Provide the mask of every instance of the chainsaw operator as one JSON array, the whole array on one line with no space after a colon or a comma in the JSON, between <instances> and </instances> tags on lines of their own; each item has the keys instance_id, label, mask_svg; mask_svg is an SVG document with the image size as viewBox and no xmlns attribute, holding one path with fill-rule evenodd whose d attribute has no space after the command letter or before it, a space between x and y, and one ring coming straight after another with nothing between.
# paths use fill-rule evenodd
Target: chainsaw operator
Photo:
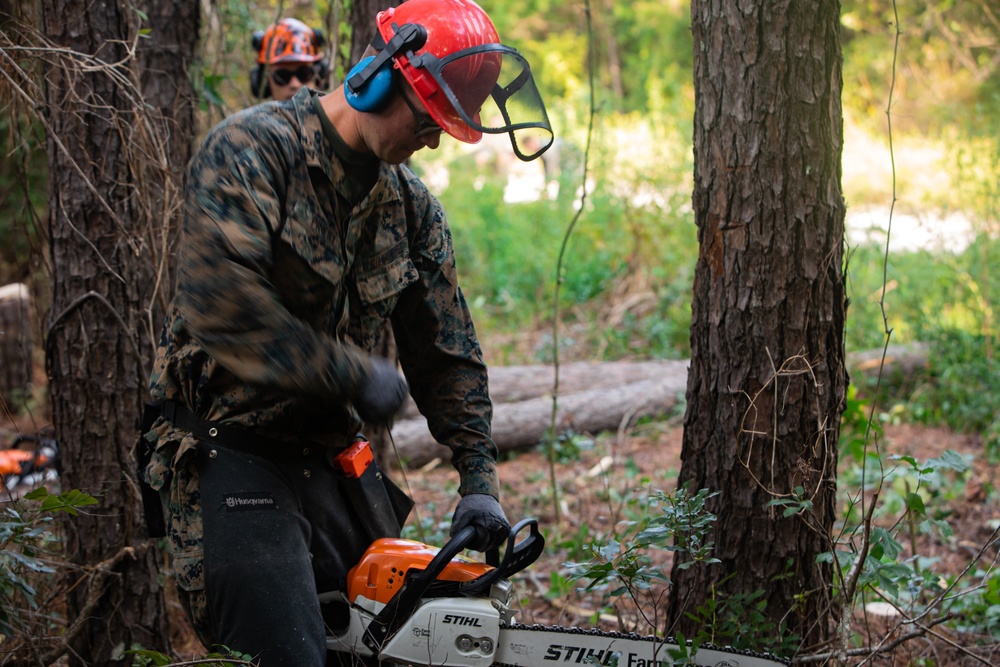
<instances>
[{"instance_id":1,"label":"chainsaw operator","mask_svg":"<svg viewBox=\"0 0 1000 667\"><path fill-rule=\"evenodd\" d=\"M180 597L202 642L254 655L263 667L320 667L326 663L324 620L316 592L342 589L346 574L373 540L386 535L362 515L367 500L330 462L368 425L387 423L411 394L436 440L450 448L459 483L451 531L475 527L474 550L487 550L505 540L510 528L500 503L486 368L467 305L458 284L452 238L440 203L404 162L419 149L436 149L445 134L473 144L485 133L506 133L521 160L535 159L552 142L552 131L528 64L517 51L501 43L491 19L472 0L411 0L377 14L377 33L367 53L336 89L325 95L302 87L289 101L264 103L237 113L213 128L188 167L176 294L168 310L149 387L158 406L142 441L151 457L141 478L158 492ZM391 322L402 368L371 354L381 323ZM394 530L395 535L409 510L393 486Z\"/></svg>"},{"instance_id":2,"label":"chainsaw operator","mask_svg":"<svg viewBox=\"0 0 1000 667\"><path fill-rule=\"evenodd\" d=\"M322 50L325 40L322 30L311 28L295 18L285 18L270 26L266 31L256 31L253 36L253 45L257 55L257 64L250 72L250 89L253 96L259 98L271 98L280 101L290 100L301 87L317 88L316 84L325 80L327 72L326 60Z\"/></svg>"}]
</instances>

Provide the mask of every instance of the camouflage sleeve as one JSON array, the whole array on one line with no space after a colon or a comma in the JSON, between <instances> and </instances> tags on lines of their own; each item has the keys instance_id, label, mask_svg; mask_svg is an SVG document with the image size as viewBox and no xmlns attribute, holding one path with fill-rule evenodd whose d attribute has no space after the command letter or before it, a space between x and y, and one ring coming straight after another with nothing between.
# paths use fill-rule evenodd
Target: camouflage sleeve
<instances>
[{"instance_id":1,"label":"camouflage sleeve","mask_svg":"<svg viewBox=\"0 0 1000 667\"><path fill-rule=\"evenodd\" d=\"M188 170L182 241L178 272L178 302L181 315L195 340L218 362L245 382L271 386L297 394L307 394L334 399L353 395L370 366L369 358L355 347L342 344L293 315L280 299L268 277L273 265L273 236L281 221L286 176L294 172L287 162L301 158L301 152L281 143L299 141L290 131L265 122L247 126L233 122L222 126L211 133Z\"/></svg>"},{"instance_id":2,"label":"camouflage sleeve","mask_svg":"<svg viewBox=\"0 0 1000 667\"><path fill-rule=\"evenodd\" d=\"M499 483L496 468L497 448L490 436L492 406L488 390L487 371L468 308L458 285L452 239L439 203L430 195L416 216L423 220L411 243L411 256L418 270L419 278L404 291L392 316L393 328L403 369L411 386L411 393L436 440L450 447L453 453L452 462L460 476L459 494L486 493L499 498Z\"/></svg>"}]
</instances>

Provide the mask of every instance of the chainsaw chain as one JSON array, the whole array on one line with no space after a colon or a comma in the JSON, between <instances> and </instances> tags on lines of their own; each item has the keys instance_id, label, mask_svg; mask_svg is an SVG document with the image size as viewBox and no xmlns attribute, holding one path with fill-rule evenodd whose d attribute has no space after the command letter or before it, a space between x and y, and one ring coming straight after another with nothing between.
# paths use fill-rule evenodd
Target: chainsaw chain
<instances>
[{"instance_id":1,"label":"chainsaw chain","mask_svg":"<svg viewBox=\"0 0 1000 667\"><path fill-rule=\"evenodd\" d=\"M555 625L550 626L537 624L529 625L522 624L515 621L511 623L501 623L501 628L523 631L543 632L572 635L591 635L625 640L642 641L661 644L666 643L678 645L678 641L672 638L661 638L651 635L643 635L633 632L605 631L592 628L566 627ZM791 662L786 659L767 653L756 652L752 650L729 647L722 647L710 644L703 644L699 646L699 650L713 650L733 654L773 661L790 666ZM518 666L505 663L494 663L492 667L516 667Z\"/></svg>"}]
</instances>

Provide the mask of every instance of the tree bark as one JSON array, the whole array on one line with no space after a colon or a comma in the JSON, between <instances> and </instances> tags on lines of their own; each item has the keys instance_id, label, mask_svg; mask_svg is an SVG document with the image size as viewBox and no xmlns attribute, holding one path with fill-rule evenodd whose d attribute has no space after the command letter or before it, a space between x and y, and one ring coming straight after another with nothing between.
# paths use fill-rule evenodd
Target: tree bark
<instances>
[{"instance_id":1,"label":"tree bark","mask_svg":"<svg viewBox=\"0 0 1000 667\"><path fill-rule=\"evenodd\" d=\"M98 498L100 509L64 520L66 556L81 569L73 573L67 601L67 618L84 621L70 641L71 665L112 664L130 645L164 646L170 641L156 550L151 549L142 515L132 450L151 365L150 325L155 309L148 306L155 292L166 284L153 267L164 246L159 244L174 212L167 199L188 156L180 150L191 127L184 112L173 124L163 118L192 100L186 70L198 32L197 13L179 3L146 4L154 41L144 47L142 60L163 69L144 71L141 85L136 50L141 14L131 5L114 2L89 3L78 0L42 0L41 15L45 36L63 50L44 65L48 127L50 257L52 270L52 306L44 345L53 423L61 454L63 490L80 489ZM140 93L140 84L147 92L174 91L147 104ZM176 79L176 88L156 83L162 77ZM93 566L111 562L113 576Z\"/></svg>"},{"instance_id":2,"label":"tree bark","mask_svg":"<svg viewBox=\"0 0 1000 667\"><path fill-rule=\"evenodd\" d=\"M843 268L844 205L840 185L842 133L839 1L692 1L696 104L694 124L695 182L693 200L700 245L695 277L691 328L692 364L688 382L680 484L719 492L708 508L719 517L711 533L718 565L681 569L687 556L675 557L669 611L673 631L692 636L705 625L685 616L712 600L722 605L729 596L762 590L773 635L788 635L780 626L783 621L810 646L827 640L833 633L832 567L815 563L816 555L831 550L835 508L837 446L847 380L844 351L845 291ZM795 494L812 502L811 509L787 518L768 502Z\"/></svg>"},{"instance_id":3,"label":"tree bark","mask_svg":"<svg viewBox=\"0 0 1000 667\"><path fill-rule=\"evenodd\" d=\"M158 140L159 159L145 163L145 179L137 185L148 195L142 201L153 208L141 212L145 237L142 272L150 278L140 296L143 305L142 352L148 378L155 357L155 347L166 309L176 289L173 260L180 231L184 173L192 154L198 120L197 115L198 98L188 74L196 59L201 21L200 4L165 0L142 0L139 5L149 19L144 25L150 29L147 36L138 42L138 61L142 100L153 111L145 117Z\"/></svg>"},{"instance_id":4,"label":"tree bark","mask_svg":"<svg viewBox=\"0 0 1000 667\"><path fill-rule=\"evenodd\" d=\"M378 12L390 7L394 7L400 4L397 0L382 1L378 0L355 0L351 3L350 12L350 21L352 33L349 68L357 63L375 35L376 31L376 17Z\"/></svg>"}]
</instances>

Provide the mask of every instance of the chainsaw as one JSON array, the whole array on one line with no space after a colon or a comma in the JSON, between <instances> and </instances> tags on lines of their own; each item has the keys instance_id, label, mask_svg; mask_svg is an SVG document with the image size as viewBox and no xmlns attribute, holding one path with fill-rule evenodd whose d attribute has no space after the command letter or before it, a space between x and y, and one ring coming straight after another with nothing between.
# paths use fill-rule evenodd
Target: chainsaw
<instances>
[{"instance_id":1,"label":"chainsaw","mask_svg":"<svg viewBox=\"0 0 1000 667\"><path fill-rule=\"evenodd\" d=\"M543 552L544 540L534 519L525 519L512 528L501 561L498 549L488 552L485 564L459 555L475 537L474 527L462 529L441 549L411 540L386 538L376 540L349 574L345 590L320 595L320 603L348 603L348 622L327 634L327 649L411 666L460 667L558 667L562 665L591 665L595 667L664 667L678 663L712 667L774 667L790 665L787 660L768 654L708 645L680 647L674 640L653 636L554 626L523 625L513 620L511 575L529 566Z\"/></svg>"}]
</instances>

